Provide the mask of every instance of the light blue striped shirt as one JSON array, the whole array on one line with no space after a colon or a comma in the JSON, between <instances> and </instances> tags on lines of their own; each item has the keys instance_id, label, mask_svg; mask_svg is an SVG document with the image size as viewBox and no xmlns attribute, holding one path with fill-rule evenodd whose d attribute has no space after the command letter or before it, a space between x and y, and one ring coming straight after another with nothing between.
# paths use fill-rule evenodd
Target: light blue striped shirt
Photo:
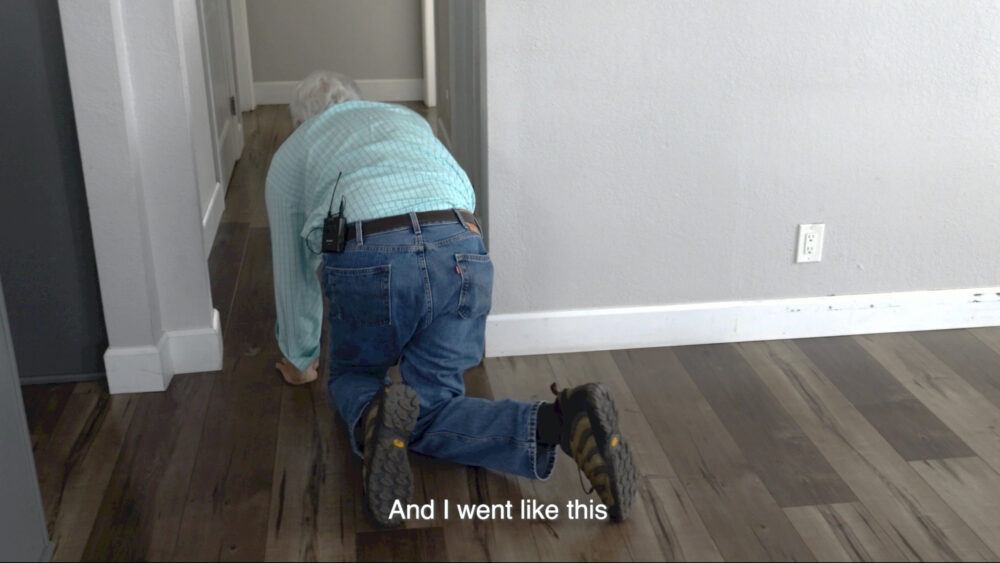
<instances>
[{"instance_id":1,"label":"light blue striped shirt","mask_svg":"<svg viewBox=\"0 0 1000 563\"><path fill-rule=\"evenodd\" d=\"M275 329L279 347L286 358L300 369L305 369L319 356L322 321L322 294L317 274L322 258L320 241L323 222L334 196L333 209L337 212L341 196L345 201L345 217L350 222L408 213L456 208L474 211L475 197L468 177L443 145L438 141L426 120L416 113L399 105L362 101L340 103L301 124L279 148L271 161L266 181L265 196L271 235L277 321ZM341 171L343 175L335 195L332 190Z\"/></svg>"}]
</instances>

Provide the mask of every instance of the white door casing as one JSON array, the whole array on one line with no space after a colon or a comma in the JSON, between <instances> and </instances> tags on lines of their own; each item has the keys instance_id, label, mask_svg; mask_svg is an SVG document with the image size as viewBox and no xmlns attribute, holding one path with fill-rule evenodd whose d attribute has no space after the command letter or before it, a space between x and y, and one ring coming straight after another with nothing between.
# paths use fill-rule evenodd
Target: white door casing
<instances>
[{"instance_id":1,"label":"white door casing","mask_svg":"<svg viewBox=\"0 0 1000 563\"><path fill-rule=\"evenodd\" d=\"M243 146L243 129L239 102L237 97L231 11L229 0L199 0L201 32L215 155L217 179L223 188L223 196L230 179L235 162L239 159Z\"/></svg>"},{"instance_id":2,"label":"white door casing","mask_svg":"<svg viewBox=\"0 0 1000 563\"><path fill-rule=\"evenodd\" d=\"M237 97L241 111L253 111L257 105L254 93L254 87L250 48L249 27L246 0L230 0L232 23L234 58L236 64L235 68Z\"/></svg>"},{"instance_id":3,"label":"white door casing","mask_svg":"<svg viewBox=\"0 0 1000 563\"><path fill-rule=\"evenodd\" d=\"M222 369L222 343L218 312L213 310L199 197L199 158L210 144L205 95L204 72L195 0L154 1L150 0L58 0L103 305L109 341L104 360L111 393L165 390L175 373L206 372Z\"/></svg>"}]
</instances>

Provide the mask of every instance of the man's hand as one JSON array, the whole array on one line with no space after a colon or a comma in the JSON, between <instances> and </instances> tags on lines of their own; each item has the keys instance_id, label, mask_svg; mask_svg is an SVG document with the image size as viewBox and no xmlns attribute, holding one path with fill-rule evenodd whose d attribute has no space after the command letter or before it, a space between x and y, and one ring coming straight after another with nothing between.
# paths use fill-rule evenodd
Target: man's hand
<instances>
[{"instance_id":1,"label":"man's hand","mask_svg":"<svg viewBox=\"0 0 1000 563\"><path fill-rule=\"evenodd\" d=\"M284 380L289 384L298 386L307 384L315 381L318 377L318 369L319 361L318 359L311 365L303 371L298 370L287 358L282 357L281 359L275 366L281 374Z\"/></svg>"}]
</instances>

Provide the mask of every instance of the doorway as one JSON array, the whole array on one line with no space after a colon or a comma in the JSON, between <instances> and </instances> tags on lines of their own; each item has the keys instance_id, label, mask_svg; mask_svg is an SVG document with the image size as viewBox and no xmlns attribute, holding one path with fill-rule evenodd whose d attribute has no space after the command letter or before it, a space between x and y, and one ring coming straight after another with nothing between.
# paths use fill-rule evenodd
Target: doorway
<instances>
[{"instance_id":1,"label":"doorway","mask_svg":"<svg viewBox=\"0 0 1000 563\"><path fill-rule=\"evenodd\" d=\"M236 61L246 61L236 67L236 82L243 91L252 85L252 95L241 91L237 101L246 110L256 105L287 104L296 83L314 69L328 69L348 74L357 82L366 100L404 103L426 116L436 133L468 175L476 193L477 210L484 227L484 239L488 241L488 200L486 191L484 57L485 2L456 0L305 0L292 3L279 0L225 0L232 3ZM254 104L246 104L252 96Z\"/></svg>"}]
</instances>

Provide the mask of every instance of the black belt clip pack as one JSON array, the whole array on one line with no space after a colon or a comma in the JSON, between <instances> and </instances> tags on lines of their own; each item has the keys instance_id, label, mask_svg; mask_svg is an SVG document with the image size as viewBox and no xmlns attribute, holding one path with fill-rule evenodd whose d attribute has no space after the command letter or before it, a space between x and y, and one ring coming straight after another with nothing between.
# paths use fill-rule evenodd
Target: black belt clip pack
<instances>
[{"instance_id":1,"label":"black belt clip pack","mask_svg":"<svg viewBox=\"0 0 1000 563\"><path fill-rule=\"evenodd\" d=\"M332 207L339 183L343 172L339 172L331 197L330 206L327 216L324 220L322 242L322 253L342 253L346 247L347 237L347 227L346 220L344 216L345 206L345 202L343 196L341 199L339 209L337 216L332 214Z\"/></svg>"},{"instance_id":2,"label":"black belt clip pack","mask_svg":"<svg viewBox=\"0 0 1000 563\"><path fill-rule=\"evenodd\" d=\"M342 253L346 247L347 237L347 223L344 217L344 204L342 199L340 209L337 215L329 215L324 219L322 242L322 253Z\"/></svg>"}]
</instances>

